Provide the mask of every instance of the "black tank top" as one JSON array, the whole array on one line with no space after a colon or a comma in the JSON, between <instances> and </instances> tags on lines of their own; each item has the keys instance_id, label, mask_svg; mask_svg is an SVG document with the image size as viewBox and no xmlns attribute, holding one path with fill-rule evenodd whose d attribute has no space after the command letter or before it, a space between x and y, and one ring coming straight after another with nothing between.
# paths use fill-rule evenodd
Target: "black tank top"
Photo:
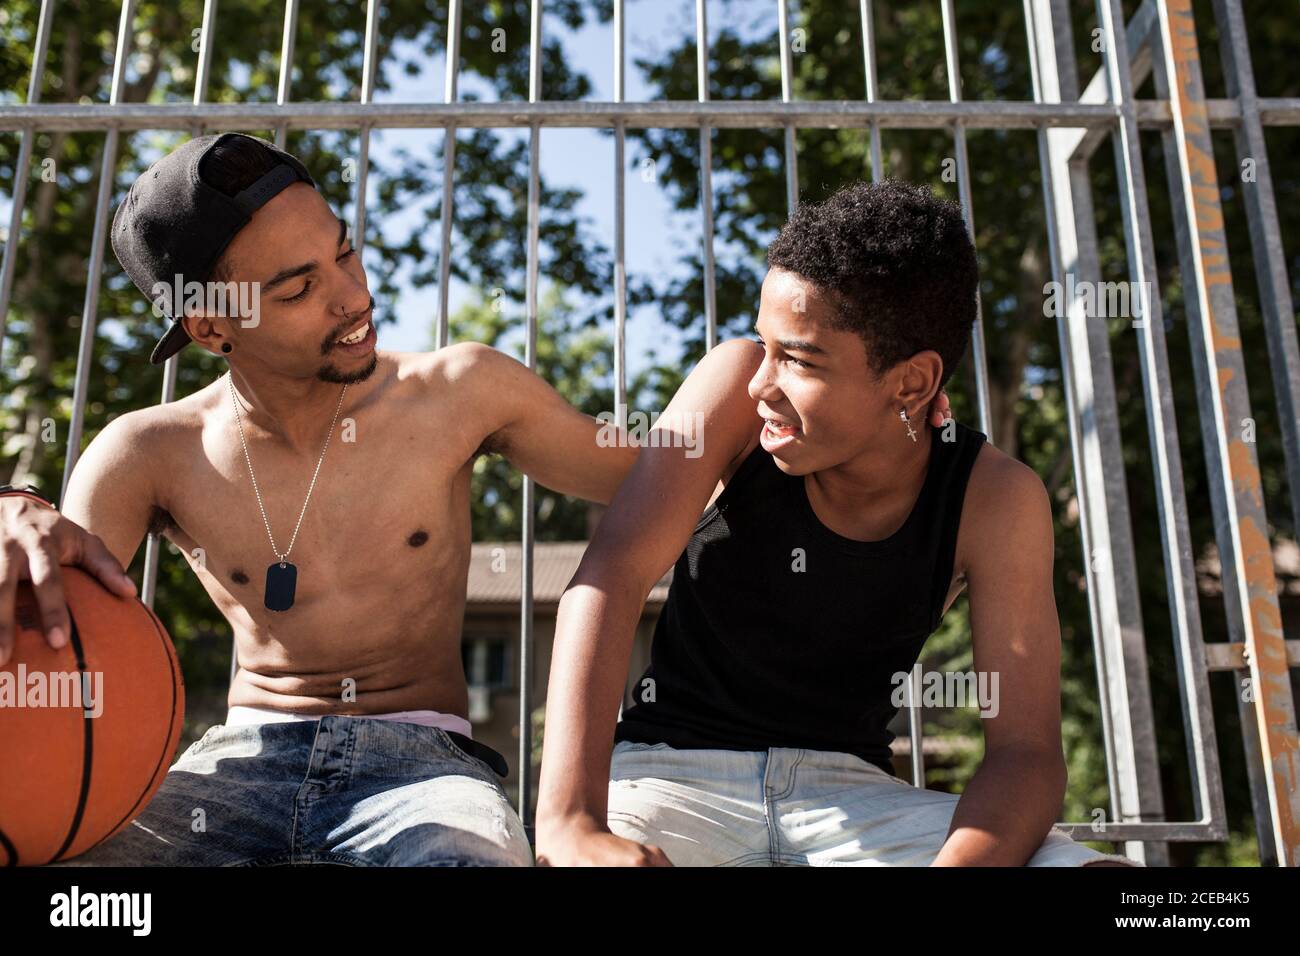
<instances>
[{"instance_id":1,"label":"black tank top","mask_svg":"<svg viewBox=\"0 0 1300 956\"><path fill-rule=\"evenodd\" d=\"M955 422L955 441L941 441L942 429L931 429L931 455L922 491L904 524L886 539L866 543L845 538L820 523L807 497L804 478L784 474L761 446L756 447L700 520L680 558L654 634L649 668L633 688L633 700L616 727L616 740L668 744L673 747L755 751L777 746L852 753L892 773L888 725L898 710L891 702L895 672L909 672L941 618L952 575L955 547L966 486L984 434Z\"/></svg>"}]
</instances>

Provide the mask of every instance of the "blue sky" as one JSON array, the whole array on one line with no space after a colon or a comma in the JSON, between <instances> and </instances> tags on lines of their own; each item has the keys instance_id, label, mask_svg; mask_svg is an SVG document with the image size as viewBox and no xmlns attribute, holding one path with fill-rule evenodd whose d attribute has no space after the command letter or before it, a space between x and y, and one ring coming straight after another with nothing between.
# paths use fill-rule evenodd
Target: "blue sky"
<instances>
[{"instance_id":1,"label":"blue sky","mask_svg":"<svg viewBox=\"0 0 1300 956\"><path fill-rule=\"evenodd\" d=\"M629 166L625 180L626 264L630 283L634 275L668 276L678 273L677 256L699 247L701 227L700 212L676 213L658 183L645 181L634 165L637 153L630 142L625 155ZM614 243L614 137L594 129L543 129L541 140L541 171L548 185L576 187L585 194L577 212L589 221L590 231L612 251ZM625 100L650 100L651 93L633 62L637 56L665 50L694 32L694 4L688 0L666 0L657 4L628 3L625 24ZM613 24L590 23L574 33L552 16L542 26L547 35L561 37L573 67L586 73L593 85L590 100L613 101ZM397 308L396 324L382 332L381 346L396 349L429 348L438 292L434 285L419 290L406 283ZM628 313L627 352L629 376L645 365L648 350L658 348L661 358L675 354L680 334L659 319L652 305ZM422 75L413 78L389 68L393 87L375 98L383 102L441 101L444 95L444 56L429 61ZM411 151L439 146L443 135L441 130L385 130L374 133L371 148L375 156L387 158L398 144ZM472 92L485 102L499 99L494 90L474 76L461 76L460 93ZM450 294L452 310L472 298L471 290L454 280ZM385 222L405 229L416 220L397 213ZM526 139L527 131L501 131L503 135ZM699 323L704 326L703 302L699 303ZM372 201L367 215L377 213ZM441 181L430 186L440 193ZM546 275L539 280L544 290Z\"/></svg>"},{"instance_id":2,"label":"blue sky","mask_svg":"<svg viewBox=\"0 0 1300 956\"><path fill-rule=\"evenodd\" d=\"M625 181L626 265L630 284L638 277L652 276L661 281L680 273L679 256L697 253L701 239L700 211L674 212L659 183L645 180L635 166L638 150L629 141ZM542 175L550 187L576 187L583 195L577 210L590 232L612 252L614 243L614 139L608 132L592 129L543 129L541 152ZM637 57L655 58L695 33L694 0L657 0L653 3L627 2L625 17L625 100L634 101L654 98L635 65ZM592 83L591 101L613 101L613 24L590 21L579 31L570 31L556 16L547 16L542 29L548 37L560 37L573 69L584 72ZM376 102L442 102L444 94L444 56L422 57L417 49L398 49L380 65L393 87L376 93ZM431 349L438 294L436 285L417 288L401 273L393 323L381 330L380 347L398 350ZM659 318L654 305L628 312L627 357L629 378L645 365L653 349L661 360L677 356L681 334ZM412 153L439 149L444 133L440 129L378 130L372 134L371 151L376 161L392 166L398 146ZM710 3L710 34L716 38L723 13L731 15L728 26L743 32L772 29L775 3L726 5ZM418 209L387 213L379 208L371 179L367 222L397 237L419 222ZM177 141L176 134L131 133L146 164ZM460 91L490 102L499 99L495 91L475 75L461 75ZM451 312L474 297L473 291L453 279L450 295ZM114 317L101 314L99 334L113 339L121 330ZM423 61L420 75L409 76L396 65L407 60ZM10 196L0 196L0 230L8 224ZM441 176L429 184L431 201L441 196ZM527 138L527 130L500 130L502 137ZM219 17L216 43L232 23ZM511 44L528 44L527 35L507 38ZM735 23L738 8L748 14L745 25ZM522 323L523 305L511 303L515 316ZM699 302L698 325L705 325L703 301ZM364 22L364 5L358 4L358 27ZM541 294L546 294L547 276L540 275ZM367 256L366 265L373 270L377 262ZM351 220L352 208L339 211ZM603 303L612 303L612 287ZM612 319L606 330L612 336Z\"/></svg>"}]
</instances>

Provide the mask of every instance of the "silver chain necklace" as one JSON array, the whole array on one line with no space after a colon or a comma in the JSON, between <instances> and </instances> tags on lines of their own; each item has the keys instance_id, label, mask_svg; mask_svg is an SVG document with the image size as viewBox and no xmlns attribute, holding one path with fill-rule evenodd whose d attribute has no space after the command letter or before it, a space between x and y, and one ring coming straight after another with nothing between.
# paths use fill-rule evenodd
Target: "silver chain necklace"
<instances>
[{"instance_id":1,"label":"silver chain necklace","mask_svg":"<svg viewBox=\"0 0 1300 956\"><path fill-rule=\"evenodd\" d=\"M259 507L272 549L279 561L270 565L267 570L264 603L269 610L278 611L288 610L295 602L297 567L286 560L294 545L311 496L348 387L344 385L323 447L296 525L287 548L282 554L276 546L254 472L242 425L242 421L232 375L228 374L228 383L234 407L242 448Z\"/></svg>"}]
</instances>

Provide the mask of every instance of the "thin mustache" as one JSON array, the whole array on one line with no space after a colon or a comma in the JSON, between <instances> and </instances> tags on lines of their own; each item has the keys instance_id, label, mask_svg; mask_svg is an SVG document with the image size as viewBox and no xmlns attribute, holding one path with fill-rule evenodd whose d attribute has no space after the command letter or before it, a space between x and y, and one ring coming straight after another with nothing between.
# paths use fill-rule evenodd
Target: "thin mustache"
<instances>
[{"instance_id":1,"label":"thin mustache","mask_svg":"<svg viewBox=\"0 0 1300 956\"><path fill-rule=\"evenodd\" d=\"M330 337L323 343L321 352L322 356L332 350L335 339L342 334L355 325L355 318L349 320L348 324L341 326L338 332L332 333ZM368 307L362 314L363 316L372 317L375 301L371 294Z\"/></svg>"}]
</instances>

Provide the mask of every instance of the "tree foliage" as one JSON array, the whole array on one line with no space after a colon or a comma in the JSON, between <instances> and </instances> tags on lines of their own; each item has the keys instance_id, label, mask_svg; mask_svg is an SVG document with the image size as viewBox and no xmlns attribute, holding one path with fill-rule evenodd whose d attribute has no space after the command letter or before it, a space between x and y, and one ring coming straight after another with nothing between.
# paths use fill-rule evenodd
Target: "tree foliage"
<instances>
[{"instance_id":1,"label":"tree foliage","mask_svg":"<svg viewBox=\"0 0 1300 956\"><path fill-rule=\"evenodd\" d=\"M1072 775L1064 818L1078 821L1108 803L1102 734L1056 323L1043 315L1043 284L1050 278L1036 140L1032 132L971 130L968 135L993 437L1000 448L1027 461L1044 479L1056 508L1056 594L1063 635L1063 734ZM11 195L15 175L30 177L0 376L0 480L26 480L57 491L62 470L104 136L99 133L37 133L31 170L15 170L18 136L0 135L0 194ZM494 129L457 132L452 274L484 295L454 316L455 335L515 348L524 287L527 149L518 136ZM613 408L608 336L611 254L578 213L581 190L542 185L541 276L553 289L543 303L538 369L575 405L592 414ZM1136 338L1125 321L1110 327L1167 819L1193 818ZM786 216L781 129L712 132L718 312L723 337L748 334L757 305L764 247ZM365 259L381 325L395 312L402 283L437 283L442 154L440 132L423 149L400 148L391 162L372 158ZM1204 556L1215 539L1160 132L1146 131L1142 138L1176 409L1195 555ZM1264 489L1274 538L1295 538L1278 425L1235 152L1227 132L1216 134L1217 159ZM109 252L103 265L84 443L117 414L158 399L162 374L145 359L162 328ZM185 102L192 98L202 0L140 0L122 102ZM794 99L862 100L866 86L856 3L802 0L792 5ZM709 95L714 100L780 99L779 43L773 5L765 0L714 0ZM964 0L955 5L963 98L971 100L1031 98L1021 4ZM281 0L222 0L208 100L274 102L283 12ZM361 84L365 5L302 0L292 100L356 100ZM107 102L119 6L95 0L62 0L41 87L45 102ZM940 3L876 0L881 99L948 98ZM629 388L645 408L661 406L703 349L703 261L697 245L667 274L629 277L630 304L647 304L685 336L686 352L659 360ZM465 4L460 70L501 99L527 99L529 11L526 0ZM229 631L181 560L163 555L158 608L181 648L188 685L200 695L223 687ZM379 96L399 73L418 77L445 48L445 5L424 0L386 0L379 23ZM871 176L865 130L799 130L798 165L801 199L818 200L847 180ZM700 198L697 130L630 130L629 166L650 164L676 210L697 216ZM1300 21L1285 4L1244 3L1261 96L1300 96L1293 52L1300 43ZM1235 842L1201 849L1200 861L1228 861L1249 849L1253 836L1232 675L1216 675L1215 715ZM544 49L545 98L588 99L593 84L566 52L560 32L610 20L611 0L550 0ZM669 29L666 47L636 60L656 99L695 100L695 44L689 10L654 1ZM923 182L956 199L949 131L884 131L884 175ZM358 148L356 131L291 132L287 144L316 174L325 197L341 212L356 199L344 169ZM475 471L474 530L478 538L513 538L519 530L519 476L499 459L482 459ZM39 0L9 0L0 12L0 98L24 100ZM1267 139L1293 286L1299 279L1300 209L1284 200L1300 186L1298 130L1273 127ZM1105 279L1127 279L1123 225L1111 150L1103 145L1091 167ZM185 133L123 134L114 170L111 210L135 176ZM964 597L926 648L928 666L971 667ZM572 538L585 533L586 506L539 489L539 537ZM1209 95L1226 96L1210 0L1196 0L1195 11ZM1073 27L1081 87L1102 64L1091 43L1096 20L1090 0L1073 0ZM180 367L180 395L211 382L223 363L191 349ZM978 425L970 358L949 387L958 419ZM954 712L926 730L979 736L977 716ZM1202 599L1207 640L1227 638L1220 598ZM978 755L935 775L960 788ZM51 420L59 440L41 440Z\"/></svg>"}]
</instances>

